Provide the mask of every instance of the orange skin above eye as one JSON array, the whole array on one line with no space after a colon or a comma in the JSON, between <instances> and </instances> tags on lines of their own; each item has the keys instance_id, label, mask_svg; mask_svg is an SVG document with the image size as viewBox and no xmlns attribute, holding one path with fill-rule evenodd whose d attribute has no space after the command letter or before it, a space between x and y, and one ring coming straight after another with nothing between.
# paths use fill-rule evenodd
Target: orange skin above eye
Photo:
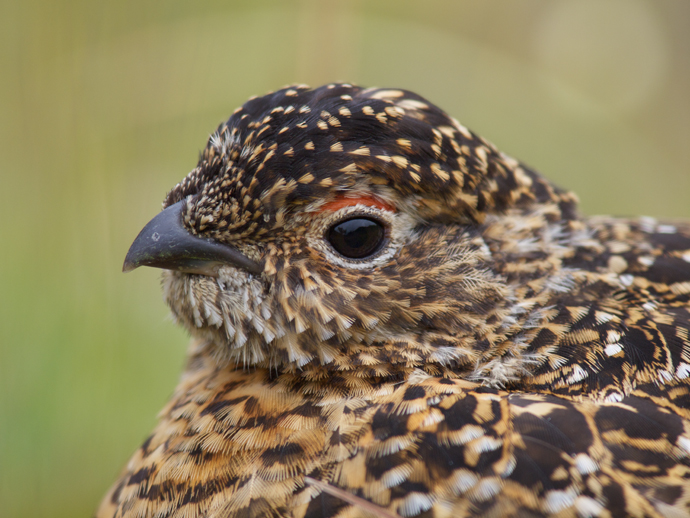
<instances>
[{"instance_id":1,"label":"orange skin above eye","mask_svg":"<svg viewBox=\"0 0 690 518\"><path fill-rule=\"evenodd\" d=\"M392 212L396 212L394 207L377 197L372 195L373 196L347 197L343 196L335 198L336 199L325 204L318 210L318 212L331 211L335 211L345 207L359 205L363 205L380 209Z\"/></svg>"}]
</instances>

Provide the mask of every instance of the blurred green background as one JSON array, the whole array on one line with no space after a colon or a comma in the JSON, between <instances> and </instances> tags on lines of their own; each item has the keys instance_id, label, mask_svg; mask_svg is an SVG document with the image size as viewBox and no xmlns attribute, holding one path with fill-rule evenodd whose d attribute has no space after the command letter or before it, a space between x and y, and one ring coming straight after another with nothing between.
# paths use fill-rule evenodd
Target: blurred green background
<instances>
[{"instance_id":1,"label":"blurred green background","mask_svg":"<svg viewBox=\"0 0 690 518\"><path fill-rule=\"evenodd\" d=\"M643 214L669 218L690 217L690 1L650 0L511 0L243 1L238 2L1 0L0 11L0 514L5 517L88 517L131 453L155 425L155 416L174 387L183 364L187 335L171 323L160 295L157 271L143 269L124 276L120 271L126 249L141 228L158 211L165 193L193 167L210 132L247 98L296 81L317 86L337 79L371 86L396 86L417 91L499 146L580 195L584 213Z\"/></svg>"}]
</instances>

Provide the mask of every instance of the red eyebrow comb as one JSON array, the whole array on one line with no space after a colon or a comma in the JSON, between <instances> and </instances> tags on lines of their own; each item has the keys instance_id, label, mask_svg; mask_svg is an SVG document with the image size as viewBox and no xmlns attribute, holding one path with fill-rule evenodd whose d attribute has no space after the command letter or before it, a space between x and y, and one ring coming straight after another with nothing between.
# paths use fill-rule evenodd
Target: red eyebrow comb
<instances>
[{"instance_id":1,"label":"red eyebrow comb","mask_svg":"<svg viewBox=\"0 0 690 518\"><path fill-rule=\"evenodd\" d=\"M362 196L352 197L340 196L319 208L318 212L329 211L335 211L345 207L359 205L363 205L380 209L392 212L396 212L395 207L375 196L371 195L372 196Z\"/></svg>"}]
</instances>

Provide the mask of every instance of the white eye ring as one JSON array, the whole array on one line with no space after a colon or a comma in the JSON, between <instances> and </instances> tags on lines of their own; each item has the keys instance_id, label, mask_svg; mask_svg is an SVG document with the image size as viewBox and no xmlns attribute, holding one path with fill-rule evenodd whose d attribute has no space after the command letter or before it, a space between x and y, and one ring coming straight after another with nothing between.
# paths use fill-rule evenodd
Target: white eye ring
<instances>
[{"instance_id":1,"label":"white eye ring","mask_svg":"<svg viewBox=\"0 0 690 518\"><path fill-rule=\"evenodd\" d=\"M359 204L342 208L332 212L323 212L316 218L306 236L309 245L323 254L329 262L346 268L358 270L375 268L386 264L395 254L403 243L406 229L412 230L412 220L406 214L400 214L367 205ZM380 221L385 230L384 241L378 250L370 256L363 258L349 258L336 251L327 238L330 229L338 223L358 217Z\"/></svg>"}]
</instances>

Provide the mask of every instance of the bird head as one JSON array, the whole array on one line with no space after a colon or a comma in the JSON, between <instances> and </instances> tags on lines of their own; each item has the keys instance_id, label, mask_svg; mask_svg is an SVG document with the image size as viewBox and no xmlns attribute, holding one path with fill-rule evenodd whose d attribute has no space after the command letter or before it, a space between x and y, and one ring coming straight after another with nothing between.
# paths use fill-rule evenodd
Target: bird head
<instances>
[{"instance_id":1,"label":"bird head","mask_svg":"<svg viewBox=\"0 0 690 518\"><path fill-rule=\"evenodd\" d=\"M559 265L533 253L536 248L552 256L558 248L556 235L575 218L575 199L473 133L432 104L411 92L394 89L365 89L345 84L332 84L320 88L290 87L248 101L212 134L196 168L167 194L163 211L144 228L126 256L125 271L143 265L164 268L164 295L175 317L217 361L249 366L298 369L315 364L336 370L361 369L384 375L396 366L458 372L503 383L524 368L524 349L536 320L543 319L549 289L558 289ZM526 291L526 278L552 279ZM510 270L511 261L532 267L527 274Z\"/></svg>"}]
</instances>

